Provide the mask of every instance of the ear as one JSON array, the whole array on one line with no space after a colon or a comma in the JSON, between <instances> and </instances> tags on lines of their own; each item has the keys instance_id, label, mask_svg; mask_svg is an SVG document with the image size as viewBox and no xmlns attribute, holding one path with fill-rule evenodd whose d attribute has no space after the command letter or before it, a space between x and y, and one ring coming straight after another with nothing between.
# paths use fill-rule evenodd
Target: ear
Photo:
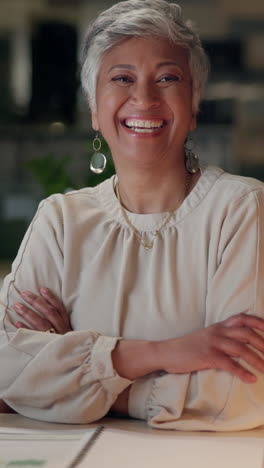
<instances>
[{"instance_id":1,"label":"ear","mask_svg":"<svg viewBox=\"0 0 264 468\"><path fill-rule=\"evenodd\" d=\"M193 114L192 117L190 124L190 131L192 131L196 129L197 123L197 119L196 114Z\"/></svg>"},{"instance_id":2,"label":"ear","mask_svg":"<svg viewBox=\"0 0 264 468\"><path fill-rule=\"evenodd\" d=\"M95 131L99 131L99 126L98 115L97 111L92 111L91 114L92 127Z\"/></svg>"}]
</instances>

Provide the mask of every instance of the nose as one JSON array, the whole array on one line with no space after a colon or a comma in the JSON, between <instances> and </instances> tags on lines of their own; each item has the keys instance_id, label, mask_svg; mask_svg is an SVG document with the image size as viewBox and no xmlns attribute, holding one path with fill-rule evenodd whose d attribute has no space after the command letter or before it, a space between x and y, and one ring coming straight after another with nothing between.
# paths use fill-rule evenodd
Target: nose
<instances>
[{"instance_id":1,"label":"nose","mask_svg":"<svg viewBox=\"0 0 264 468\"><path fill-rule=\"evenodd\" d=\"M159 106L160 104L160 99L158 91L155 87L155 85L148 82L142 82L138 81L133 87L132 91L131 92L131 100L133 104L140 108L148 109L149 108L155 108Z\"/></svg>"}]
</instances>

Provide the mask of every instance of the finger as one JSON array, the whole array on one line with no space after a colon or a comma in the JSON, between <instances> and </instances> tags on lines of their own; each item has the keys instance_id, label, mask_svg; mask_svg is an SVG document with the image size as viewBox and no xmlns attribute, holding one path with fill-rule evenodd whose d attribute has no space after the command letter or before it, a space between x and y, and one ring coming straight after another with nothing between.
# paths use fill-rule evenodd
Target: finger
<instances>
[{"instance_id":1,"label":"finger","mask_svg":"<svg viewBox=\"0 0 264 468\"><path fill-rule=\"evenodd\" d=\"M44 297L46 301L50 304L52 308L56 309L60 314L61 319L63 323L63 327L59 331L64 333L71 330L71 328L70 319L67 311L63 303L47 288L40 288L40 292ZM59 326L57 323L57 327Z\"/></svg>"},{"instance_id":2,"label":"finger","mask_svg":"<svg viewBox=\"0 0 264 468\"><path fill-rule=\"evenodd\" d=\"M231 328L226 328L225 335L226 336L230 338L252 346L258 350L262 352L264 352L264 340L262 336L257 333L253 330L247 327L237 328L233 327Z\"/></svg>"},{"instance_id":3,"label":"finger","mask_svg":"<svg viewBox=\"0 0 264 468\"><path fill-rule=\"evenodd\" d=\"M62 302L47 288L40 288L40 293L45 299L49 304L58 310L63 314L67 313L65 308Z\"/></svg>"},{"instance_id":4,"label":"finger","mask_svg":"<svg viewBox=\"0 0 264 468\"><path fill-rule=\"evenodd\" d=\"M29 291L22 291L20 294L24 301L31 305L32 307L38 311L38 312L45 313L46 309L51 307L44 298L44 297L35 294Z\"/></svg>"},{"instance_id":5,"label":"finger","mask_svg":"<svg viewBox=\"0 0 264 468\"><path fill-rule=\"evenodd\" d=\"M247 383L253 383L257 381L257 377L252 373L247 370L238 363L231 358L227 357L229 356L222 355L222 356L218 358L218 363L217 367L228 372L237 377L243 381Z\"/></svg>"},{"instance_id":6,"label":"finger","mask_svg":"<svg viewBox=\"0 0 264 468\"><path fill-rule=\"evenodd\" d=\"M53 328L53 325L45 319L41 317L35 312L20 303L16 303L14 306L15 311L29 324L32 329L40 331L45 331L50 328Z\"/></svg>"},{"instance_id":7,"label":"finger","mask_svg":"<svg viewBox=\"0 0 264 468\"><path fill-rule=\"evenodd\" d=\"M49 327L53 328L60 333L64 332L65 324L57 310L53 306L49 305L45 299L41 296L36 295L28 291L22 291L21 294L22 298L32 306L36 310L42 314L47 320L49 323ZM29 315L32 319L32 314L30 310ZM37 313L35 317L38 317Z\"/></svg>"},{"instance_id":8,"label":"finger","mask_svg":"<svg viewBox=\"0 0 264 468\"><path fill-rule=\"evenodd\" d=\"M264 373L264 362L263 358L258 355L254 350L250 349L248 345L228 339L224 339L226 340L222 340L217 349L221 349L226 355L242 359L249 364L249 365L263 373Z\"/></svg>"},{"instance_id":9,"label":"finger","mask_svg":"<svg viewBox=\"0 0 264 468\"><path fill-rule=\"evenodd\" d=\"M15 323L14 321L14 325L17 329L18 328L31 329L23 323L18 321L16 321Z\"/></svg>"},{"instance_id":10,"label":"finger","mask_svg":"<svg viewBox=\"0 0 264 468\"><path fill-rule=\"evenodd\" d=\"M238 327L245 326L250 328L254 328L259 330L264 331L264 319L261 318L253 315L249 315L244 313L240 313L227 319L221 323L226 327L234 327L232 326Z\"/></svg>"}]
</instances>

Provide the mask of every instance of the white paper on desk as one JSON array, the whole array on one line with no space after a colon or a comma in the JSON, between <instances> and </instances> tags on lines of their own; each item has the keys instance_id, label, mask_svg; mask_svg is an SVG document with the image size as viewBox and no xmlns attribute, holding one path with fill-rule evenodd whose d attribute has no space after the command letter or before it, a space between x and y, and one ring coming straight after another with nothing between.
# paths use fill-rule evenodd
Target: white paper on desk
<instances>
[{"instance_id":1,"label":"white paper on desk","mask_svg":"<svg viewBox=\"0 0 264 468\"><path fill-rule=\"evenodd\" d=\"M99 468L195 468L262 468L264 442L260 439L233 438L219 436L215 438L203 436L177 436L177 432L171 434L166 431L162 434L158 433L147 434L109 429L105 429L102 435L91 448L78 466L78 468L94 467Z\"/></svg>"},{"instance_id":2,"label":"white paper on desk","mask_svg":"<svg viewBox=\"0 0 264 468\"><path fill-rule=\"evenodd\" d=\"M16 432L15 427L13 430L8 432L0 432L0 468L12 467L17 468L67 468L71 462L79 452L87 440L94 433L95 429L56 431L20 431Z\"/></svg>"}]
</instances>

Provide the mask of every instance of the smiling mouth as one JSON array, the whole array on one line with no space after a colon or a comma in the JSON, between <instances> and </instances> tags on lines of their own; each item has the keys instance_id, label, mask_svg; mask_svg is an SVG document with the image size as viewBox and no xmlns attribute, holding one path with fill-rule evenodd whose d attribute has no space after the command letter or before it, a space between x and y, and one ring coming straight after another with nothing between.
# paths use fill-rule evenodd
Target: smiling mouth
<instances>
[{"instance_id":1,"label":"smiling mouth","mask_svg":"<svg viewBox=\"0 0 264 468\"><path fill-rule=\"evenodd\" d=\"M165 120L151 120L131 119L126 119L123 121L123 125L127 128L135 132L142 133L154 133L163 128L165 124Z\"/></svg>"}]
</instances>

